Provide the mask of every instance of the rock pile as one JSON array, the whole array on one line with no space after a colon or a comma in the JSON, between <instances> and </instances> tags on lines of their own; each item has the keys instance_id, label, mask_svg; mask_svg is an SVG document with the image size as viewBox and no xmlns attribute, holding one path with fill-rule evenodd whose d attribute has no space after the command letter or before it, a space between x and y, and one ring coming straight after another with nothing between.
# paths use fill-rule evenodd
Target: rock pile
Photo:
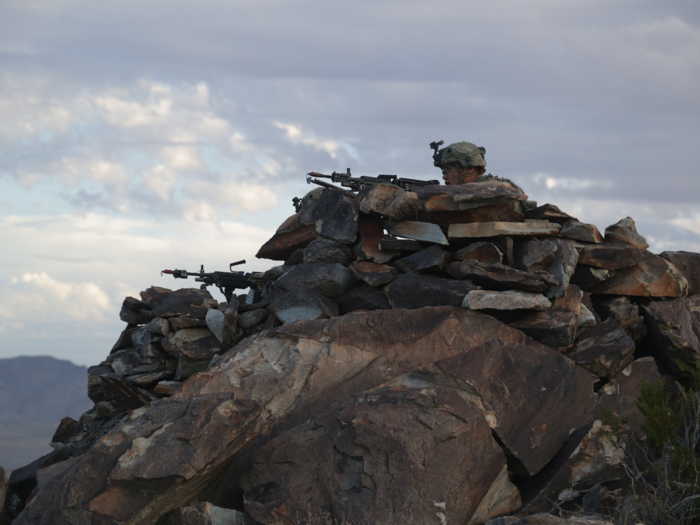
<instances>
[{"instance_id":1,"label":"rock pile","mask_svg":"<svg viewBox=\"0 0 700 525\"><path fill-rule=\"evenodd\" d=\"M89 395L96 405L76 422L66 417L54 436L53 453L11 474L5 509L13 524L99 524L320 523L480 523L519 510L530 514L548 510L553 502L585 505L593 487L621 486L624 440L601 421L603 409L625 414L638 434L645 419L634 404L641 380L658 381L661 372L681 377L685 369L678 360L694 365L699 359L700 255L682 252L653 255L629 217L607 228L603 234L549 204L521 214L514 205L526 197L504 182L491 181L460 186L428 186L411 193L390 185L368 187L356 196L341 190L317 189L260 249L258 256L284 262L265 273L266 286L261 301L247 305L244 295L220 304L205 290L152 288L124 301L120 316L128 324L104 362L89 369ZM559 523L554 517L500 518L492 523Z\"/></svg>"}]
</instances>

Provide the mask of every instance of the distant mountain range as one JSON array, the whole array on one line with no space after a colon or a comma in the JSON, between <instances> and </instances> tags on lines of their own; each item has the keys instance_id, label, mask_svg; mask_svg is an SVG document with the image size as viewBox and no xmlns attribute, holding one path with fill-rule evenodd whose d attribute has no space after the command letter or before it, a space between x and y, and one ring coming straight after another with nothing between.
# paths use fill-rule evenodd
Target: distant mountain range
<instances>
[{"instance_id":1,"label":"distant mountain range","mask_svg":"<svg viewBox=\"0 0 700 525\"><path fill-rule=\"evenodd\" d=\"M0 359L0 465L9 471L24 465L51 451L49 443L58 424L63 417L69 416L77 420L81 414L92 407L92 402L87 396L87 368L65 361L46 356L30 356L7 359Z\"/></svg>"}]
</instances>

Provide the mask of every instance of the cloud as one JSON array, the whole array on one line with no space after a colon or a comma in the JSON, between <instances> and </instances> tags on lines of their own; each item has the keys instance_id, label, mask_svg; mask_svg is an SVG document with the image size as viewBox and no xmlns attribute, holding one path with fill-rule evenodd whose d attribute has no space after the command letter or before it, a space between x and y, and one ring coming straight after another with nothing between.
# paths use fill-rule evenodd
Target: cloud
<instances>
[{"instance_id":1,"label":"cloud","mask_svg":"<svg viewBox=\"0 0 700 525\"><path fill-rule=\"evenodd\" d=\"M317 150L324 151L334 160L337 156L337 152L340 146L339 143L333 140L320 140L311 135L305 134L300 127L293 124L287 124L279 122L273 123L276 127L285 131L285 135L288 141L295 145L300 144L312 147Z\"/></svg>"}]
</instances>

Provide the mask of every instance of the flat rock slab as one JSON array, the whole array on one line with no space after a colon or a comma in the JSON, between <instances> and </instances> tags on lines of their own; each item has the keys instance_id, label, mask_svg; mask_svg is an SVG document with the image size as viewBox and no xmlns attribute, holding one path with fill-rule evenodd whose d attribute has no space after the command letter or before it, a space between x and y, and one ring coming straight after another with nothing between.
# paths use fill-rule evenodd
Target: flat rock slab
<instances>
[{"instance_id":1,"label":"flat rock slab","mask_svg":"<svg viewBox=\"0 0 700 525\"><path fill-rule=\"evenodd\" d=\"M448 231L448 236L449 240L458 239L481 238L504 236L556 235L560 229L560 225L555 223L543 222L480 222L482 223L450 224Z\"/></svg>"},{"instance_id":2,"label":"flat rock slab","mask_svg":"<svg viewBox=\"0 0 700 525\"><path fill-rule=\"evenodd\" d=\"M400 387L369 394L345 408L323 414L271 441L252 455L249 470L242 479L246 512L261 524L277 524L282 519L289 522L308 522L326 514L331 515L340 523L440 523L481 523L490 517L517 509L520 504L519 491L508 479L505 457L491 435L491 431L480 409L450 388L419 389Z\"/></svg>"},{"instance_id":3,"label":"flat rock slab","mask_svg":"<svg viewBox=\"0 0 700 525\"><path fill-rule=\"evenodd\" d=\"M191 359L200 360L198 359L209 360L216 353L222 351L222 346L220 342L212 332L206 328L186 328L170 334L162 340L163 349L169 354L178 359L183 354Z\"/></svg>"},{"instance_id":4,"label":"flat rock slab","mask_svg":"<svg viewBox=\"0 0 700 525\"><path fill-rule=\"evenodd\" d=\"M437 306L448 305L457 306L461 305L467 293L478 288L469 280L454 280L415 273L408 273L402 275L385 287L383 291L392 307L414 309L429 306Z\"/></svg>"},{"instance_id":5,"label":"flat rock slab","mask_svg":"<svg viewBox=\"0 0 700 525\"><path fill-rule=\"evenodd\" d=\"M592 293L620 295L655 297L683 297L687 295L688 284L685 278L673 265L664 259L645 250L642 262L633 267L616 270L615 275L604 281L589 287L587 291Z\"/></svg>"},{"instance_id":6,"label":"flat rock slab","mask_svg":"<svg viewBox=\"0 0 700 525\"><path fill-rule=\"evenodd\" d=\"M390 309L391 306L386 296L380 291L368 284L364 284L359 287L354 289L333 300L338 306L340 315L359 310L365 310L369 311L381 309Z\"/></svg>"},{"instance_id":7,"label":"flat rock slab","mask_svg":"<svg viewBox=\"0 0 700 525\"><path fill-rule=\"evenodd\" d=\"M304 320L327 319L338 315L338 306L331 300L310 288L303 286L297 286L291 291L279 297L268 306L268 310L278 320L283 323L291 323Z\"/></svg>"},{"instance_id":8,"label":"flat rock slab","mask_svg":"<svg viewBox=\"0 0 700 525\"><path fill-rule=\"evenodd\" d=\"M379 242L379 247L381 250L402 252L417 252L423 249L423 247L418 241L411 239L383 238Z\"/></svg>"},{"instance_id":9,"label":"flat rock slab","mask_svg":"<svg viewBox=\"0 0 700 525\"><path fill-rule=\"evenodd\" d=\"M311 288L325 296L332 298L337 297L359 284L357 280L347 268L339 264L327 264L318 263L314 264L302 264L294 266L291 270L284 274L276 283L280 287L288 292L293 290L298 287L307 287Z\"/></svg>"},{"instance_id":10,"label":"flat rock slab","mask_svg":"<svg viewBox=\"0 0 700 525\"><path fill-rule=\"evenodd\" d=\"M700 254L691 252L679 251L667 251L660 254L661 257L673 264L676 268L686 279L688 283L688 295L700 294Z\"/></svg>"},{"instance_id":11,"label":"flat rock slab","mask_svg":"<svg viewBox=\"0 0 700 525\"><path fill-rule=\"evenodd\" d=\"M257 251L256 258L278 260L287 260L296 250L305 248L308 244L319 236L315 224L308 224L290 231L285 231L274 235Z\"/></svg>"},{"instance_id":12,"label":"flat rock slab","mask_svg":"<svg viewBox=\"0 0 700 525\"><path fill-rule=\"evenodd\" d=\"M470 183L452 186L426 186L416 189L416 193L424 211L466 210L470 209L505 205L527 200L527 196L508 183L493 180L477 183Z\"/></svg>"},{"instance_id":13,"label":"flat rock slab","mask_svg":"<svg viewBox=\"0 0 700 525\"><path fill-rule=\"evenodd\" d=\"M695 295L684 299L676 299L668 301L653 302L647 306L642 307L643 313L658 355L675 373L683 377L689 377L689 372L680 368L676 362L679 361L694 368L700 359L700 339L698 335L700 324L700 295Z\"/></svg>"},{"instance_id":14,"label":"flat rock slab","mask_svg":"<svg viewBox=\"0 0 700 525\"><path fill-rule=\"evenodd\" d=\"M616 224L609 226L605 229L605 240L608 242L628 244L634 246L640 250L645 250L650 246L642 236L637 233L634 221L630 216L626 218L621 220Z\"/></svg>"},{"instance_id":15,"label":"flat rock slab","mask_svg":"<svg viewBox=\"0 0 700 525\"><path fill-rule=\"evenodd\" d=\"M476 242L456 251L453 255L453 260L458 261L475 260L487 264L501 264L503 261L503 255L495 244L488 242Z\"/></svg>"},{"instance_id":16,"label":"flat rock slab","mask_svg":"<svg viewBox=\"0 0 700 525\"><path fill-rule=\"evenodd\" d=\"M527 272L500 264L485 264L473 261L451 262L447 267L447 274L456 279L468 279L488 289L497 290L506 290L513 289L536 292L543 292L553 285L558 285L559 281L549 273L541 271Z\"/></svg>"},{"instance_id":17,"label":"flat rock slab","mask_svg":"<svg viewBox=\"0 0 700 525\"><path fill-rule=\"evenodd\" d=\"M372 286L380 286L388 283L394 280L399 274L398 270L391 266L374 263L370 261L356 261L349 266L349 268L352 274L358 279Z\"/></svg>"},{"instance_id":18,"label":"flat rock slab","mask_svg":"<svg viewBox=\"0 0 700 525\"><path fill-rule=\"evenodd\" d=\"M416 253L398 260L393 263L396 268L404 273L409 271L428 272L436 273L441 272L452 259L452 254L438 245L434 245Z\"/></svg>"},{"instance_id":19,"label":"flat rock slab","mask_svg":"<svg viewBox=\"0 0 700 525\"><path fill-rule=\"evenodd\" d=\"M406 191L395 185L389 184L385 185L369 185L360 191L357 198L359 202L359 210L364 214L372 214L379 215L396 220L401 220L405 218L414 216L417 211L420 207L418 196L414 192Z\"/></svg>"},{"instance_id":20,"label":"flat rock slab","mask_svg":"<svg viewBox=\"0 0 700 525\"><path fill-rule=\"evenodd\" d=\"M603 243L604 239L597 227L594 225L572 220L563 224L559 234L560 236L588 243Z\"/></svg>"},{"instance_id":21,"label":"flat rock slab","mask_svg":"<svg viewBox=\"0 0 700 525\"><path fill-rule=\"evenodd\" d=\"M525 216L520 212L515 210L515 204L506 205L483 207L458 211L436 211L436 209L428 211L418 211L415 219L422 222L427 222L446 227L452 224L458 224L476 222L492 222L496 221L505 222L523 222Z\"/></svg>"},{"instance_id":22,"label":"flat rock slab","mask_svg":"<svg viewBox=\"0 0 700 525\"><path fill-rule=\"evenodd\" d=\"M384 223L385 230L393 236L402 237L435 244L449 245L447 239L439 226L434 224L412 221L404 221L398 222L392 221L388 221Z\"/></svg>"},{"instance_id":23,"label":"flat rock slab","mask_svg":"<svg viewBox=\"0 0 700 525\"><path fill-rule=\"evenodd\" d=\"M95 523L113 525L129 519L129 525L153 525L162 514L189 503L245 449L253 453L257 436L262 432L274 438L274 429L283 420L295 426L395 377L440 360L457 355L493 339L517 342L527 347L520 355L533 355L530 350L542 346L492 318L451 306L416 310L386 310L283 325L273 335L244 339L208 370L187 380L174 394L132 412L83 455L73 467L44 487L13 525L54 525L58 523ZM570 396L549 391L541 403L536 397L516 396L520 403L527 400L529 408L547 414L564 403L567 409L561 423L532 434L520 431L535 456L552 448L558 434L576 426L570 420L581 416ZM537 356L540 368L558 375L558 384L567 391L575 390L579 382ZM498 355L494 363L501 367L509 362ZM485 378L489 370L475 368ZM523 378L516 367L509 373ZM470 355L466 363L479 362Z\"/></svg>"},{"instance_id":24,"label":"flat rock slab","mask_svg":"<svg viewBox=\"0 0 700 525\"><path fill-rule=\"evenodd\" d=\"M643 252L634 246L622 244L617 244L605 243L598 245L588 245L579 252L579 258L578 262L585 265L610 270L616 270L635 266L642 262L644 258Z\"/></svg>"},{"instance_id":25,"label":"flat rock slab","mask_svg":"<svg viewBox=\"0 0 700 525\"><path fill-rule=\"evenodd\" d=\"M548 310L551 306L550 300L542 294L512 290L502 291L475 290L468 293L464 298L462 305L465 308L473 310Z\"/></svg>"},{"instance_id":26,"label":"flat rock slab","mask_svg":"<svg viewBox=\"0 0 700 525\"><path fill-rule=\"evenodd\" d=\"M567 440L571 432L583 427L591 421L594 405L593 380L591 375L557 352L539 345L535 348L525 348L518 344L494 340L483 345L469 349L458 356L439 361L414 372L410 375L429 384L450 385L472 395L480 403L489 424L507 452L514 460L510 465L520 474L533 475L543 468Z\"/></svg>"},{"instance_id":27,"label":"flat rock slab","mask_svg":"<svg viewBox=\"0 0 700 525\"><path fill-rule=\"evenodd\" d=\"M555 205L548 203L531 210L527 210L525 213L525 218L536 220L548 220L554 222L563 223L577 219L562 211Z\"/></svg>"},{"instance_id":28,"label":"flat rock slab","mask_svg":"<svg viewBox=\"0 0 700 525\"><path fill-rule=\"evenodd\" d=\"M602 378L610 378L615 376L633 361L635 346L633 339L629 338L621 326L613 318L609 319L592 327L581 330L577 337L576 343L572 349L566 352L566 356L591 373Z\"/></svg>"}]
</instances>

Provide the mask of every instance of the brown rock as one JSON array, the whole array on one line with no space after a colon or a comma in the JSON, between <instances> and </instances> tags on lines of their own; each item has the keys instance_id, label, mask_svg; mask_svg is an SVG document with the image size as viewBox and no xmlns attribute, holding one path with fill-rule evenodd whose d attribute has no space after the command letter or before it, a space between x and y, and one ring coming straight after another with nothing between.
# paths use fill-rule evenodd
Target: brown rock
<instances>
[{"instance_id":1,"label":"brown rock","mask_svg":"<svg viewBox=\"0 0 700 525\"><path fill-rule=\"evenodd\" d=\"M491 519L484 525L613 525L613 521L573 517L568 519L557 517L553 515L545 513L519 518L512 516L507 516Z\"/></svg>"},{"instance_id":2,"label":"brown rock","mask_svg":"<svg viewBox=\"0 0 700 525\"><path fill-rule=\"evenodd\" d=\"M698 335L698 328L700 324L700 294L683 299L676 299L667 301L653 302L647 306L641 307L655 348L656 354L674 373L683 377L690 377L690 371L679 367L678 361L694 369L700 358L700 339Z\"/></svg>"},{"instance_id":3,"label":"brown rock","mask_svg":"<svg viewBox=\"0 0 700 525\"><path fill-rule=\"evenodd\" d=\"M419 379L429 384L452 385L471 395L484 412L487 421L512 460L510 467L520 474L533 475L543 468L565 443L571 432L590 423L594 405L593 380L590 375L557 352L542 346L525 348L521 345L495 339L477 347L473 347L457 356L428 365L411 374L412 378Z\"/></svg>"},{"instance_id":4,"label":"brown rock","mask_svg":"<svg viewBox=\"0 0 700 525\"><path fill-rule=\"evenodd\" d=\"M358 279L372 286L378 286L389 283L397 277L399 273L397 269L391 266L386 265L382 265L368 261L356 261L349 266L349 268L352 274Z\"/></svg>"},{"instance_id":5,"label":"brown rock","mask_svg":"<svg viewBox=\"0 0 700 525\"><path fill-rule=\"evenodd\" d=\"M423 247L418 241L411 239L401 239L390 237L384 237L379 242L379 248L384 251L407 252L417 252L423 249Z\"/></svg>"},{"instance_id":6,"label":"brown rock","mask_svg":"<svg viewBox=\"0 0 700 525\"><path fill-rule=\"evenodd\" d=\"M520 212L515 210L515 206L511 204L498 206L484 207L459 211L418 211L416 218L418 221L431 223L446 227L452 224L459 224L475 222L522 222L525 216Z\"/></svg>"},{"instance_id":7,"label":"brown rock","mask_svg":"<svg viewBox=\"0 0 700 525\"><path fill-rule=\"evenodd\" d=\"M437 306L448 305L457 306L461 305L467 293L477 288L471 281L465 280L456 281L412 272L400 276L385 287L383 291L393 308L403 308L414 309L429 306Z\"/></svg>"},{"instance_id":8,"label":"brown rock","mask_svg":"<svg viewBox=\"0 0 700 525\"><path fill-rule=\"evenodd\" d=\"M634 246L640 250L645 250L650 246L643 237L637 233L634 221L630 216L626 218L621 220L616 224L609 226L605 229L605 241L612 243L621 243Z\"/></svg>"},{"instance_id":9,"label":"brown rock","mask_svg":"<svg viewBox=\"0 0 700 525\"><path fill-rule=\"evenodd\" d=\"M187 328L206 328L207 326L206 322L204 318L176 317L168 319L168 321L172 329L172 331L176 331Z\"/></svg>"},{"instance_id":10,"label":"brown rock","mask_svg":"<svg viewBox=\"0 0 700 525\"><path fill-rule=\"evenodd\" d=\"M509 325L520 330L539 342L559 351L565 350L573 345L576 333L580 323L581 311L581 300L583 296L583 292L575 286L570 286L565 297L554 299L551 310L532 313L525 316Z\"/></svg>"},{"instance_id":11,"label":"brown rock","mask_svg":"<svg viewBox=\"0 0 700 525\"><path fill-rule=\"evenodd\" d=\"M368 185L358 193L359 209L363 214L374 214L383 216L397 220L401 220L407 217L412 217L420 207L420 203L415 192L406 191L395 185L388 184L386 185Z\"/></svg>"},{"instance_id":12,"label":"brown rock","mask_svg":"<svg viewBox=\"0 0 700 525\"><path fill-rule=\"evenodd\" d=\"M338 306L340 315L359 310L364 310L369 311L381 309L390 309L391 307L387 298L384 294L368 284L363 285L348 292L333 300Z\"/></svg>"},{"instance_id":13,"label":"brown rock","mask_svg":"<svg viewBox=\"0 0 700 525\"><path fill-rule=\"evenodd\" d=\"M458 261L475 260L487 264L499 264L503 262L503 256L501 252L493 243L487 242L476 242L458 250L458 251L453 254L453 260Z\"/></svg>"},{"instance_id":14,"label":"brown rock","mask_svg":"<svg viewBox=\"0 0 700 525\"><path fill-rule=\"evenodd\" d=\"M609 319L592 327L581 330L577 337L576 343L572 349L566 352L566 356L591 373L602 378L610 378L615 376L633 361L635 347L634 341L627 336L622 328L613 318Z\"/></svg>"},{"instance_id":15,"label":"brown rock","mask_svg":"<svg viewBox=\"0 0 700 525\"><path fill-rule=\"evenodd\" d=\"M545 204L534 209L525 212L525 218L536 220L547 220L559 223L564 223L572 220L576 220L575 218L561 211L557 206L550 204Z\"/></svg>"},{"instance_id":16,"label":"brown rock","mask_svg":"<svg viewBox=\"0 0 700 525\"><path fill-rule=\"evenodd\" d=\"M207 291L208 298L203 297L201 294L196 293L181 295L172 295L166 298L153 312L154 316L163 318L184 317L204 319L209 309L218 307L218 304Z\"/></svg>"},{"instance_id":17,"label":"brown rock","mask_svg":"<svg viewBox=\"0 0 700 525\"><path fill-rule=\"evenodd\" d=\"M175 391L182 383L179 381L161 381L154 387L153 391L158 394L166 396L172 395Z\"/></svg>"},{"instance_id":18,"label":"brown rock","mask_svg":"<svg viewBox=\"0 0 700 525\"><path fill-rule=\"evenodd\" d=\"M308 287L299 285L295 287L290 291L273 301L268 308L271 314L275 316L277 320L283 323L291 323L304 320L327 319L338 315L338 308L335 303L323 295Z\"/></svg>"},{"instance_id":19,"label":"brown rock","mask_svg":"<svg viewBox=\"0 0 700 525\"><path fill-rule=\"evenodd\" d=\"M579 252L579 263L590 266L611 270L616 270L635 266L641 263L644 258L643 252L636 247L629 245L604 243L600 245L588 245Z\"/></svg>"},{"instance_id":20,"label":"brown rock","mask_svg":"<svg viewBox=\"0 0 700 525\"><path fill-rule=\"evenodd\" d=\"M305 247L319 235L314 224L310 224L300 227L294 230L277 233L262 246L257 252L256 257L259 258L277 260L285 260L293 254L297 250Z\"/></svg>"},{"instance_id":21,"label":"brown rock","mask_svg":"<svg viewBox=\"0 0 700 525\"><path fill-rule=\"evenodd\" d=\"M337 264L325 264L317 263L315 264L303 264L295 266L278 280L276 284L280 287L288 292L293 290L298 287L308 287L313 289L317 292L331 298L337 297L359 284L357 280L347 268Z\"/></svg>"},{"instance_id":22,"label":"brown rock","mask_svg":"<svg viewBox=\"0 0 700 525\"><path fill-rule=\"evenodd\" d=\"M417 240L436 244L449 245L441 229L438 225L413 221L402 221L400 222L388 221L384 223L384 227L389 234L394 236Z\"/></svg>"},{"instance_id":23,"label":"brown rock","mask_svg":"<svg viewBox=\"0 0 700 525\"><path fill-rule=\"evenodd\" d=\"M700 254L696 253L681 251L672 252L671 250L660 254L661 257L673 264L676 268L686 279L688 283L688 295L700 294Z\"/></svg>"},{"instance_id":24,"label":"brown rock","mask_svg":"<svg viewBox=\"0 0 700 525\"><path fill-rule=\"evenodd\" d=\"M622 327L630 338L634 340L636 344L640 343L647 333L647 328L641 315L638 306L632 302L628 297L623 296L619 297L613 296L597 296L595 302L594 307L596 312L600 315L601 319L614 318Z\"/></svg>"},{"instance_id":25,"label":"brown rock","mask_svg":"<svg viewBox=\"0 0 700 525\"><path fill-rule=\"evenodd\" d=\"M85 523L111 523L128 519L130 525L152 524L163 514L192 500L208 483L217 478L244 448L253 452L255 439L262 431L274 438L274 428L283 418L294 426L342 401L350 399L398 375L467 350L490 339L519 342L529 347L520 355L532 356L531 348L543 348L520 332L486 316L470 313L459 308L443 307L417 310L391 310L362 313L320 321L308 321L283 325L272 337L259 336L242 341L209 370L186 381L174 395L133 412L78 459L78 463L60 477L49 482L13 525L52 525L77 515ZM548 393L544 406L530 400L528 404L550 414L565 406L567 413L558 428L569 430L578 407L571 397ZM534 455L549 449L559 432L552 424L549 432L522 433L525 440L535 437ZM552 369L567 392L576 392L579 382L545 361L544 370Z\"/></svg>"},{"instance_id":26,"label":"brown rock","mask_svg":"<svg viewBox=\"0 0 700 525\"><path fill-rule=\"evenodd\" d=\"M485 519L517 509L520 504L518 489L508 480L505 457L492 437L489 426L478 408L449 388L418 389L400 388L390 390L380 390L343 409L323 414L273 440L253 454L248 471L242 481L247 512L258 522L264 524L279 523L280 519L291 522L318 519L327 514L344 523L456 523L482 523Z\"/></svg>"},{"instance_id":27,"label":"brown rock","mask_svg":"<svg viewBox=\"0 0 700 525\"><path fill-rule=\"evenodd\" d=\"M596 226L592 224L587 224L572 220L563 224L559 234L563 237L589 243L603 243L604 239Z\"/></svg>"},{"instance_id":28,"label":"brown rock","mask_svg":"<svg viewBox=\"0 0 700 525\"><path fill-rule=\"evenodd\" d=\"M602 282L588 288L588 292L603 294L660 297L684 297L687 293L687 281L671 263L645 250L642 262L635 266L616 271L614 276Z\"/></svg>"},{"instance_id":29,"label":"brown rock","mask_svg":"<svg viewBox=\"0 0 700 525\"><path fill-rule=\"evenodd\" d=\"M416 189L416 193L421 203L422 209L426 211L452 211L507 205L526 200L528 197L508 183L493 180L482 182L451 186L442 186L438 185L426 186Z\"/></svg>"},{"instance_id":30,"label":"brown rock","mask_svg":"<svg viewBox=\"0 0 700 525\"><path fill-rule=\"evenodd\" d=\"M151 310L151 306L132 297L126 297L122 305L120 313L120 319L130 325L136 325L145 324L153 320L154 314Z\"/></svg>"},{"instance_id":31,"label":"brown rock","mask_svg":"<svg viewBox=\"0 0 700 525\"><path fill-rule=\"evenodd\" d=\"M442 271L446 265L452 260L452 254L437 245L432 246L414 254L398 260L394 262L394 266L399 270L403 272L416 271L421 272L434 273Z\"/></svg>"},{"instance_id":32,"label":"brown rock","mask_svg":"<svg viewBox=\"0 0 700 525\"><path fill-rule=\"evenodd\" d=\"M549 274L541 271L527 272L499 264L485 264L472 261L452 262L447 267L447 274L456 279L468 279L488 289L499 290L515 289L536 292L543 292L551 286L558 284L556 278Z\"/></svg>"},{"instance_id":33,"label":"brown rock","mask_svg":"<svg viewBox=\"0 0 700 525\"><path fill-rule=\"evenodd\" d=\"M353 257L351 249L332 240L324 238L320 238L311 242L303 251L303 263L308 264L313 263L340 264L344 266L348 266Z\"/></svg>"},{"instance_id":34,"label":"brown rock","mask_svg":"<svg viewBox=\"0 0 700 525\"><path fill-rule=\"evenodd\" d=\"M535 293L512 290L501 291L475 290L470 292L463 298L462 307L473 310L548 310L551 306L551 302L544 295Z\"/></svg>"},{"instance_id":35,"label":"brown rock","mask_svg":"<svg viewBox=\"0 0 700 525\"><path fill-rule=\"evenodd\" d=\"M359 221L358 238L358 242L355 246L355 253L361 260L369 260L379 264L383 264L388 262L394 257L400 255L400 251L385 251L379 248L379 243L384 237L384 230L381 220L372 217L360 216Z\"/></svg>"},{"instance_id":36,"label":"brown rock","mask_svg":"<svg viewBox=\"0 0 700 525\"><path fill-rule=\"evenodd\" d=\"M519 269L529 272L539 270L546 271L556 259L557 249L557 245L551 240L528 239L517 243L514 248L514 255L516 264Z\"/></svg>"},{"instance_id":37,"label":"brown rock","mask_svg":"<svg viewBox=\"0 0 700 525\"><path fill-rule=\"evenodd\" d=\"M68 459L67 453L62 450L55 450L37 459L30 464L12 471L8 482L9 488L23 500L26 501L30 494L37 485L37 472L45 468Z\"/></svg>"},{"instance_id":38,"label":"brown rock","mask_svg":"<svg viewBox=\"0 0 700 525\"><path fill-rule=\"evenodd\" d=\"M449 240L458 239L482 238L504 236L556 235L560 228L559 224L546 222L480 222L482 223L450 224L448 231L448 236Z\"/></svg>"}]
</instances>

